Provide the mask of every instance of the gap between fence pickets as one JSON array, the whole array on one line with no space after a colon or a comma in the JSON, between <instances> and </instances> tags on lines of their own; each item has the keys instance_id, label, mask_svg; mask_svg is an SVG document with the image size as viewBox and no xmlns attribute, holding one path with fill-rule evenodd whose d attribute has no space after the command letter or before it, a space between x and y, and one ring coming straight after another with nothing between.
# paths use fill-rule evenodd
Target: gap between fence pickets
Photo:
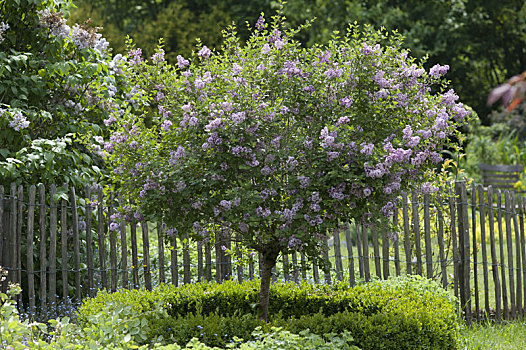
<instances>
[{"instance_id":1,"label":"gap between fence pickets","mask_svg":"<svg viewBox=\"0 0 526 350\"><path fill-rule=\"evenodd\" d=\"M112 215L126 200L104 192L101 186L87 186L79 196L73 187L34 185L26 188L11 183L7 191L0 185L0 265L10 271L9 281L23 284L23 293L17 302L32 312L54 305L65 297L76 300L88 295L93 296L98 289L136 288L143 286L149 289L159 283L188 283L215 279L219 282L229 279L245 280L259 275L252 261L245 266L237 266L234 273L232 258L223 251L223 245L231 251L239 252L238 239L217 231L215 250L208 243L197 246L197 263L192 261L188 234L179 242L166 234L167 228L157 222L155 235L150 235L150 228L145 221L138 222L133 218L130 225L121 220L118 230L109 230ZM451 290L459 297L467 320L484 316L499 319L512 319L525 315L526 295L526 250L524 228L525 198L508 191L495 190L472 184L469 199L465 182L455 182L445 203L432 203L429 196L416 193L404 194L392 222L399 226L399 239L390 244L385 222L379 228L355 223L333 231L322 255L331 262L332 273L324 269L321 281L315 264L308 273L304 254L284 255L276 270L274 280L311 280L317 283L331 283L335 280L346 281L353 286L361 279L371 280L371 267L377 278L414 273L437 279L442 286ZM153 257L149 253L153 246L161 253ZM149 245L154 237L158 240L156 246ZM170 259L165 260L166 249L170 252ZM137 222L140 228L140 242L137 235ZM27 254L21 247L37 253ZM6 282L0 286L5 291Z\"/></svg>"}]
</instances>

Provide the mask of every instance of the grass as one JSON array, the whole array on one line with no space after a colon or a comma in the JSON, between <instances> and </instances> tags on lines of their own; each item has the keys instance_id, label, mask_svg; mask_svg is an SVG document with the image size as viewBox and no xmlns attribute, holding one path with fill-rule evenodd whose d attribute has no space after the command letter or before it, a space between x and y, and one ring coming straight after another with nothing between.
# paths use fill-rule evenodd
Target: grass
<instances>
[{"instance_id":1,"label":"grass","mask_svg":"<svg viewBox=\"0 0 526 350\"><path fill-rule=\"evenodd\" d=\"M470 327L466 327L462 330L461 337L461 350L483 350L487 349L496 350L522 350L526 349L526 321L514 321L516 322L493 324L477 324Z\"/></svg>"}]
</instances>

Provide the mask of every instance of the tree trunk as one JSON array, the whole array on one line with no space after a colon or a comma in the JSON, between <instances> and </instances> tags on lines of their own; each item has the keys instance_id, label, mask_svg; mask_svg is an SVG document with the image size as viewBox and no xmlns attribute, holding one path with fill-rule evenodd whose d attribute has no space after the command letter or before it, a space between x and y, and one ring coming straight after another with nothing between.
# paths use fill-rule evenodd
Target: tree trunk
<instances>
[{"instance_id":1,"label":"tree trunk","mask_svg":"<svg viewBox=\"0 0 526 350\"><path fill-rule=\"evenodd\" d=\"M260 310L260 318L266 322L268 318L269 296L270 284L271 282L272 270L276 264L278 253L276 252L263 252L262 256L263 262L261 272L260 302L259 308Z\"/></svg>"}]
</instances>

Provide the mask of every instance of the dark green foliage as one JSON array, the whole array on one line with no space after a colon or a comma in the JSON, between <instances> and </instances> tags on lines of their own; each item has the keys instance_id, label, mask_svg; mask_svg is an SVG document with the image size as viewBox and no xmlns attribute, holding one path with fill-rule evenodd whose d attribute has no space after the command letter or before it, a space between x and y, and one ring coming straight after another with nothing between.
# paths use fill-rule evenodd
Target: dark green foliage
<instances>
[{"instance_id":1,"label":"dark green foliage","mask_svg":"<svg viewBox=\"0 0 526 350\"><path fill-rule=\"evenodd\" d=\"M367 283L353 288L344 283L329 285L280 283L271 285L269 313L270 318L268 326L280 326L295 333L309 328L314 334L337 333L349 330L359 347L365 349L457 349L459 325L456 299L434 282L417 276L409 276ZM256 326L262 325L255 314L259 291L259 281L250 281L240 284L230 281L220 285L209 283L185 285L178 288L165 284L150 292L143 290L125 290L112 294L102 291L94 299L86 299L79 312L79 322L86 322L88 316L100 312L106 304L112 301L131 306L138 312L146 312L154 308L165 307L169 316L165 318L154 317L149 320L150 333L147 338L184 344L194 335L207 344L219 346L226 344L233 336L247 338Z\"/></svg>"}]
</instances>

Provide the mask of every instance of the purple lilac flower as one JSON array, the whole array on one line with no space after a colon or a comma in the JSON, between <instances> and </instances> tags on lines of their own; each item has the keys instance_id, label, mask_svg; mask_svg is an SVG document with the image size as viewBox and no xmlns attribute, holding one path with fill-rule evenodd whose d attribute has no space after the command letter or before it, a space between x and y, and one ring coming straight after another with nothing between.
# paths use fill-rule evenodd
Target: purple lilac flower
<instances>
[{"instance_id":1,"label":"purple lilac flower","mask_svg":"<svg viewBox=\"0 0 526 350\"><path fill-rule=\"evenodd\" d=\"M348 108L352 105L353 101L352 97L351 96L347 96L347 97L340 99L340 105L344 107L344 108Z\"/></svg>"},{"instance_id":2,"label":"purple lilac flower","mask_svg":"<svg viewBox=\"0 0 526 350\"><path fill-rule=\"evenodd\" d=\"M442 95L442 100L446 106L452 106L454 105L456 100L458 100L459 97L455 93L453 89L451 89L446 92L446 93Z\"/></svg>"},{"instance_id":3,"label":"purple lilac flower","mask_svg":"<svg viewBox=\"0 0 526 350\"><path fill-rule=\"evenodd\" d=\"M115 231L119 230L120 226L120 224L115 222L111 222L113 223L110 223L109 228L110 231Z\"/></svg>"},{"instance_id":4,"label":"purple lilac flower","mask_svg":"<svg viewBox=\"0 0 526 350\"><path fill-rule=\"evenodd\" d=\"M169 237L174 238L178 232L179 231L175 228L171 228L167 230L166 233Z\"/></svg>"},{"instance_id":5,"label":"purple lilac flower","mask_svg":"<svg viewBox=\"0 0 526 350\"><path fill-rule=\"evenodd\" d=\"M270 216L271 212L270 209L267 208L263 209L260 205L256 210L256 214L259 216L264 218Z\"/></svg>"},{"instance_id":6,"label":"purple lilac flower","mask_svg":"<svg viewBox=\"0 0 526 350\"><path fill-rule=\"evenodd\" d=\"M221 118L217 118L208 123L204 129L207 131L211 131L216 129L218 128L222 128L223 126L223 122Z\"/></svg>"},{"instance_id":7,"label":"purple lilac flower","mask_svg":"<svg viewBox=\"0 0 526 350\"><path fill-rule=\"evenodd\" d=\"M260 31L264 30L266 28L266 24L263 16L260 16L257 21L255 25L256 29Z\"/></svg>"},{"instance_id":8,"label":"purple lilac flower","mask_svg":"<svg viewBox=\"0 0 526 350\"><path fill-rule=\"evenodd\" d=\"M364 143L360 144L361 148L360 153L367 155L367 156L372 155L374 147L374 144L370 143L362 142Z\"/></svg>"},{"instance_id":9,"label":"purple lilac flower","mask_svg":"<svg viewBox=\"0 0 526 350\"><path fill-rule=\"evenodd\" d=\"M243 69L239 64L235 63L233 65L233 74L236 75L237 75L241 73Z\"/></svg>"},{"instance_id":10,"label":"purple lilac flower","mask_svg":"<svg viewBox=\"0 0 526 350\"><path fill-rule=\"evenodd\" d=\"M199 52L198 51L198 56L204 59L206 59L210 57L211 51L207 46L203 46Z\"/></svg>"},{"instance_id":11,"label":"purple lilac flower","mask_svg":"<svg viewBox=\"0 0 526 350\"><path fill-rule=\"evenodd\" d=\"M370 55L372 53L373 49L371 46L365 43L363 43L362 46L362 54L364 54L366 56Z\"/></svg>"},{"instance_id":12,"label":"purple lilac flower","mask_svg":"<svg viewBox=\"0 0 526 350\"><path fill-rule=\"evenodd\" d=\"M239 124L243 122L245 119L245 112L237 112L232 114L232 120L235 124Z\"/></svg>"},{"instance_id":13,"label":"purple lilac flower","mask_svg":"<svg viewBox=\"0 0 526 350\"><path fill-rule=\"evenodd\" d=\"M172 125L172 122L168 120L164 120L161 125L161 128L165 131L169 130Z\"/></svg>"},{"instance_id":14,"label":"purple lilac flower","mask_svg":"<svg viewBox=\"0 0 526 350\"><path fill-rule=\"evenodd\" d=\"M274 46L278 49L282 49L284 45L284 41L282 39L278 39L274 42Z\"/></svg>"},{"instance_id":15,"label":"purple lilac flower","mask_svg":"<svg viewBox=\"0 0 526 350\"><path fill-rule=\"evenodd\" d=\"M8 125L16 131L19 131L29 127L30 122L26 119L20 111L16 111L13 116L13 118L9 123Z\"/></svg>"},{"instance_id":16,"label":"purple lilac flower","mask_svg":"<svg viewBox=\"0 0 526 350\"><path fill-rule=\"evenodd\" d=\"M327 78L331 79L338 78L342 75L342 70L339 68L337 66L334 70L334 68L330 68L324 72L324 74Z\"/></svg>"},{"instance_id":17,"label":"purple lilac flower","mask_svg":"<svg viewBox=\"0 0 526 350\"><path fill-rule=\"evenodd\" d=\"M103 121L106 126L109 126L115 122L116 122L116 118L112 116L110 118L106 119Z\"/></svg>"},{"instance_id":18,"label":"purple lilac flower","mask_svg":"<svg viewBox=\"0 0 526 350\"><path fill-rule=\"evenodd\" d=\"M290 249L295 249L299 251L301 251L303 247L303 242L294 235L293 235L289 238L288 247Z\"/></svg>"},{"instance_id":19,"label":"purple lilac flower","mask_svg":"<svg viewBox=\"0 0 526 350\"><path fill-rule=\"evenodd\" d=\"M341 117L340 117L337 123L338 125L342 125L348 123L349 121L349 117L347 116L343 116Z\"/></svg>"},{"instance_id":20,"label":"purple lilac flower","mask_svg":"<svg viewBox=\"0 0 526 350\"><path fill-rule=\"evenodd\" d=\"M307 188L310 184L310 178L305 176L299 176L297 177L300 182L300 188Z\"/></svg>"},{"instance_id":21,"label":"purple lilac flower","mask_svg":"<svg viewBox=\"0 0 526 350\"><path fill-rule=\"evenodd\" d=\"M447 65L442 66L438 64L435 64L430 70L430 75L436 78L438 78L441 76L446 74L450 67Z\"/></svg>"},{"instance_id":22,"label":"purple lilac flower","mask_svg":"<svg viewBox=\"0 0 526 350\"><path fill-rule=\"evenodd\" d=\"M220 204L220 206L224 209L222 210L229 211L232 207L232 202L230 201L225 200L221 200L219 204Z\"/></svg>"},{"instance_id":23,"label":"purple lilac flower","mask_svg":"<svg viewBox=\"0 0 526 350\"><path fill-rule=\"evenodd\" d=\"M180 55L178 55L177 58L177 66L181 69L189 65L189 61L185 59L185 58Z\"/></svg>"},{"instance_id":24,"label":"purple lilac flower","mask_svg":"<svg viewBox=\"0 0 526 350\"><path fill-rule=\"evenodd\" d=\"M261 52L262 54L267 55L271 50L270 46L267 42L262 48Z\"/></svg>"},{"instance_id":25,"label":"purple lilac flower","mask_svg":"<svg viewBox=\"0 0 526 350\"><path fill-rule=\"evenodd\" d=\"M165 51L162 49L158 49L160 50L153 55L152 54L151 60L155 63L157 63L164 62L165 58Z\"/></svg>"},{"instance_id":26,"label":"purple lilac flower","mask_svg":"<svg viewBox=\"0 0 526 350\"><path fill-rule=\"evenodd\" d=\"M385 217L392 216L394 211L395 205L393 202L388 202L387 204L382 207L381 211L382 213Z\"/></svg>"},{"instance_id":27,"label":"purple lilac flower","mask_svg":"<svg viewBox=\"0 0 526 350\"><path fill-rule=\"evenodd\" d=\"M142 52L141 48L135 48L137 49L133 49L128 52L128 55L131 56L130 63L131 65L135 65L140 63L142 61L141 54L142 56Z\"/></svg>"}]
</instances>

